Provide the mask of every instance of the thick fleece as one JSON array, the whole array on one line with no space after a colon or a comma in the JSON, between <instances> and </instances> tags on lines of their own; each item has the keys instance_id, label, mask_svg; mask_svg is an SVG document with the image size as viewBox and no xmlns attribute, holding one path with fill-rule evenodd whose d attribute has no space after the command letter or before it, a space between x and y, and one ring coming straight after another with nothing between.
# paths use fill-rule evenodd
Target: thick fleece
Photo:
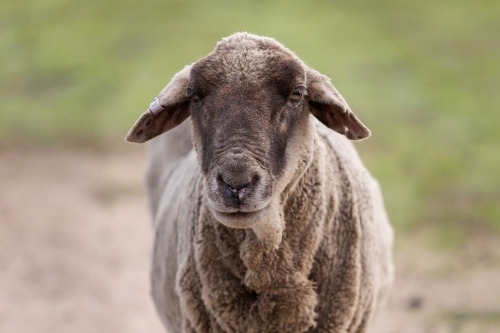
<instances>
[{"instance_id":1,"label":"thick fleece","mask_svg":"<svg viewBox=\"0 0 500 333\"><path fill-rule=\"evenodd\" d=\"M207 207L203 180L193 151L171 163L177 165L163 185L166 190L158 200L160 204L155 219L155 242L152 274L153 294L159 313L170 332L363 332L378 307L384 302L393 278L393 267L391 258L392 232L385 213L378 185L363 166L353 146L344 138L315 121L316 132L311 160L304 163L302 173L295 187L281 195L284 212L285 228L282 241L277 249L267 248L260 243L251 229L231 229L217 222ZM151 146L169 145L168 141L173 132L152 141ZM153 158L150 169L158 168Z\"/></svg>"}]
</instances>

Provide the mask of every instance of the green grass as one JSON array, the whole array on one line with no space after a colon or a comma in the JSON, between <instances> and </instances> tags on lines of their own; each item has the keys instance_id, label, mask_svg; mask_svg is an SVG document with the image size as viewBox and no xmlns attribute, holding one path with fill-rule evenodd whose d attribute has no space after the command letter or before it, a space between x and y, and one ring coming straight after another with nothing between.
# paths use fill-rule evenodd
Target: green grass
<instances>
[{"instance_id":1,"label":"green grass","mask_svg":"<svg viewBox=\"0 0 500 333\"><path fill-rule=\"evenodd\" d=\"M491 332L491 328L497 328L500 323L500 312L495 311L489 312L467 311L451 311L442 313L436 319L446 322L451 330L458 333L464 332L476 332L487 331Z\"/></svg>"},{"instance_id":2,"label":"green grass","mask_svg":"<svg viewBox=\"0 0 500 333\"><path fill-rule=\"evenodd\" d=\"M121 141L128 129L150 101L179 69L211 52L217 40L238 30L274 37L296 52L306 63L329 76L357 114L373 132L373 138L357 145L368 167L381 182L392 222L399 231L435 226L440 230L451 230L453 234L478 234L500 231L500 124L500 2L455 0L367 1L228 1L146 1L4 0L0 4L0 140L3 147L18 142L49 144L60 142L97 144Z\"/></svg>"}]
</instances>

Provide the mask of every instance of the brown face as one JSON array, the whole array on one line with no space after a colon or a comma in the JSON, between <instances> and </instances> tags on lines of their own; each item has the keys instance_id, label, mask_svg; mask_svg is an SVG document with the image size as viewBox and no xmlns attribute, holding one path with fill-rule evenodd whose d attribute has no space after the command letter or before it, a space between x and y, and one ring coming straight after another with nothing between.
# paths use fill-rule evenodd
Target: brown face
<instances>
[{"instance_id":1,"label":"brown face","mask_svg":"<svg viewBox=\"0 0 500 333\"><path fill-rule=\"evenodd\" d=\"M190 111L194 129L195 143L202 171L205 177L210 208L218 220L232 227L248 227L268 210L274 192L275 182L283 174L287 161L287 145L292 135L297 135L298 124L308 121L309 113L304 103L306 91L305 70L300 62L285 55L266 60L263 67L257 70L253 68L247 72L227 73L228 60L217 53L196 63L192 68L187 91L190 96Z\"/></svg>"}]
</instances>

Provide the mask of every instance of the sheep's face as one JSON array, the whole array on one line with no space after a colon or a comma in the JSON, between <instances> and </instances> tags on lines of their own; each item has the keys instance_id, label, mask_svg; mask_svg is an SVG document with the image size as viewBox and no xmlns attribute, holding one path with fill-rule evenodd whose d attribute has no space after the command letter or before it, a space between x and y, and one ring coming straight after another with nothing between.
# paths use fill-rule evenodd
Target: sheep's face
<instances>
[{"instance_id":1,"label":"sheep's face","mask_svg":"<svg viewBox=\"0 0 500 333\"><path fill-rule=\"evenodd\" d=\"M205 178L209 207L220 222L232 227L247 228L261 221L275 221L281 219L280 200L282 192L297 175L296 170L311 156L303 153L311 143L311 114L328 127L353 140L365 139L371 133L357 118L327 77L307 67L290 51L273 39L242 33L238 33L222 40L211 54L179 72L158 96L159 106L151 108L143 114L127 135L127 141L142 143L173 128L191 116L193 127L193 140L201 169ZM262 229L273 229L275 243L279 241L284 222L270 222Z\"/></svg>"},{"instance_id":2,"label":"sheep's face","mask_svg":"<svg viewBox=\"0 0 500 333\"><path fill-rule=\"evenodd\" d=\"M194 140L201 168L206 180L209 205L216 218L221 222L232 227L247 227L264 217L269 209L275 188L275 183L283 174L288 161L287 156L287 145L293 135L300 135L301 124L308 123L309 113L305 106L306 84L305 70L301 63L289 55L272 52L272 59L266 52L250 50L245 56L237 49L237 54L230 52L216 52L195 64L192 68L187 91L191 101L190 108L194 131Z\"/></svg>"}]
</instances>

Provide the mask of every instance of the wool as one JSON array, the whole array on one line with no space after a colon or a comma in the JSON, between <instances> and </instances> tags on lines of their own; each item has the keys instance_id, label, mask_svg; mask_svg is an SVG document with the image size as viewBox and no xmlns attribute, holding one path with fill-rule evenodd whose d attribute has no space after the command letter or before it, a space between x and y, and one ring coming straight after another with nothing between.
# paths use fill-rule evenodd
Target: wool
<instances>
[{"instance_id":1,"label":"wool","mask_svg":"<svg viewBox=\"0 0 500 333\"><path fill-rule=\"evenodd\" d=\"M141 142L149 140L150 159L147 172L148 190L155 234L151 271L152 295L160 317L169 332L319 332L365 332L376 311L382 308L393 280L392 245L393 233L386 214L379 186L363 165L350 140L364 139L371 133L353 113L343 98L325 76L308 67L290 51L272 39L239 32L222 40L211 54L181 71L158 96L165 109L156 115L145 112L127 135L128 141ZM225 203L218 198L223 188L213 171L231 164L243 153L249 167L260 179L251 195L252 205L263 208L240 229L220 219L213 207L224 207ZM273 155L273 135L286 138L282 155ZM249 129L244 124L227 122L232 119L238 120L243 117L257 126ZM306 89L300 97L294 92L301 84ZM208 134L204 122L216 121ZM223 105L225 114L209 113ZM280 89L290 95L288 100L279 94ZM208 113L219 119L206 119ZM214 141L220 146L209 146Z\"/></svg>"},{"instance_id":2,"label":"wool","mask_svg":"<svg viewBox=\"0 0 500 333\"><path fill-rule=\"evenodd\" d=\"M190 182L199 184L187 198L172 199L179 204L170 221L189 236L177 239L178 249L168 253L155 247L153 262L157 265L163 265L171 255L177 253L179 264L175 281L164 272L153 271L152 276L166 284L175 284L175 292L169 292L180 299L180 305L173 302L164 302L166 308L159 315L182 313L182 316L170 315L170 322L178 321L182 317L186 325L198 332L362 332L371 319L376 308L382 304L387 296L387 285L391 285L393 270L390 254L392 234L384 214L374 217L372 193L380 195L374 181L362 165L353 148L343 137L328 130L315 121L317 146L311 162L292 193L283 194L286 227L278 250L264 248L251 229L231 229L217 222L208 209L203 194L203 183L194 156L189 157L192 173ZM155 244L169 243L177 236L172 230L167 236L165 216L159 216ZM166 187L172 189L183 186L185 179L176 178L178 172L173 174ZM379 234L385 235L391 241L380 243ZM173 205L165 202L159 209L165 211ZM187 206L179 206L182 199L194 204ZM153 296L158 294L154 287Z\"/></svg>"}]
</instances>

